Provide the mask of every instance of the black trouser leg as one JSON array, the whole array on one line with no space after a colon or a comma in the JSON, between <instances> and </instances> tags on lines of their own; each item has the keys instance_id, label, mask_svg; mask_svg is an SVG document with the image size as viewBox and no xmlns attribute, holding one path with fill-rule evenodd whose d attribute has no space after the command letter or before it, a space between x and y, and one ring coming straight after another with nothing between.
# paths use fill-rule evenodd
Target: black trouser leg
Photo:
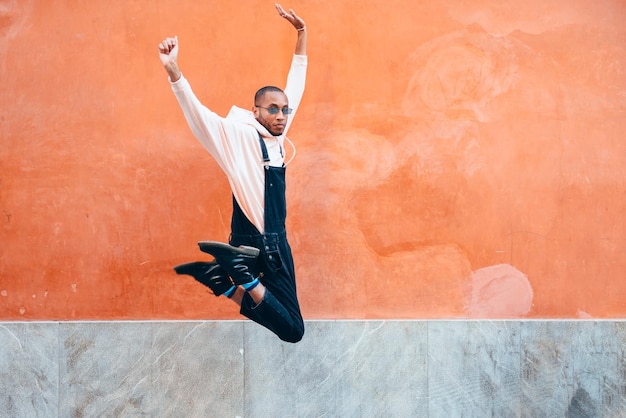
<instances>
[{"instance_id":1,"label":"black trouser leg","mask_svg":"<svg viewBox=\"0 0 626 418\"><path fill-rule=\"evenodd\" d=\"M242 302L241 314L274 332L280 339L290 342L297 342L301 340L304 333L304 325L297 297L294 265L290 247L286 240L272 239L265 237L263 242L254 242L249 244L261 249L261 253L258 258L258 262L254 268L254 273L265 287L266 291L264 299L256 307L250 295L246 294Z\"/></svg>"},{"instance_id":2,"label":"black trouser leg","mask_svg":"<svg viewBox=\"0 0 626 418\"><path fill-rule=\"evenodd\" d=\"M246 294L242 302L241 313L255 322L265 327L274 333L283 341L295 343L301 340L304 333L304 326L302 320L297 318L293 318L285 308L274 296L267 288L263 299L256 307L250 295Z\"/></svg>"}]
</instances>

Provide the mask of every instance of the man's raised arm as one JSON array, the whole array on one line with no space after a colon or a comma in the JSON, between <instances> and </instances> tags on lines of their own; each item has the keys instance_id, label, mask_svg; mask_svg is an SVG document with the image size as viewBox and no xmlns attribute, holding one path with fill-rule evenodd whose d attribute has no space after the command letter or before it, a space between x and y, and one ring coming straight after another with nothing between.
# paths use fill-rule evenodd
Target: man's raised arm
<instances>
[{"instance_id":1,"label":"man's raised arm","mask_svg":"<svg viewBox=\"0 0 626 418\"><path fill-rule=\"evenodd\" d=\"M284 10L280 4L274 4L280 16L284 18L292 24L297 31L297 36L298 34L295 50L295 55L306 55L306 25L304 21L301 17L297 16L293 9L289 9L288 12Z\"/></svg>"}]
</instances>

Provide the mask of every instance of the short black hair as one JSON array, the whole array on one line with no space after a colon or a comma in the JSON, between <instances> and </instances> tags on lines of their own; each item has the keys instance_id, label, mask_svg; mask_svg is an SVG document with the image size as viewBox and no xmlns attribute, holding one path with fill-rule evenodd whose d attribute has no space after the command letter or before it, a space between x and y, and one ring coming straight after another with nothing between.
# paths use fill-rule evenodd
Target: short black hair
<instances>
[{"instance_id":1,"label":"short black hair","mask_svg":"<svg viewBox=\"0 0 626 418\"><path fill-rule=\"evenodd\" d=\"M254 101L256 106L256 104L266 92L279 92L284 94L283 90L277 87L273 86L267 86L260 88L255 94Z\"/></svg>"}]
</instances>

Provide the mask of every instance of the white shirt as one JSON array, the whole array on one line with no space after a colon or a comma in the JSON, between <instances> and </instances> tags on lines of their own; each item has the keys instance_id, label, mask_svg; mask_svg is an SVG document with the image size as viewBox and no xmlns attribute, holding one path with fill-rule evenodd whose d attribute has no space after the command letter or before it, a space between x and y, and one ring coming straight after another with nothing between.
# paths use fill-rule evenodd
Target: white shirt
<instances>
[{"instance_id":1,"label":"white shirt","mask_svg":"<svg viewBox=\"0 0 626 418\"><path fill-rule=\"evenodd\" d=\"M257 132L261 134L267 146L271 166L281 167L284 163L284 156L282 150L286 135L299 105L304 92L307 64L307 55L294 55L284 91L287 96L289 105L294 110L288 119L283 134L275 137L255 119L252 111L233 106L225 118L219 116L203 105L194 94L189 83L183 76L171 85L187 121L194 135L213 157L227 176L234 196L243 212L260 233L264 233L264 182L265 176L261 151Z\"/></svg>"}]
</instances>

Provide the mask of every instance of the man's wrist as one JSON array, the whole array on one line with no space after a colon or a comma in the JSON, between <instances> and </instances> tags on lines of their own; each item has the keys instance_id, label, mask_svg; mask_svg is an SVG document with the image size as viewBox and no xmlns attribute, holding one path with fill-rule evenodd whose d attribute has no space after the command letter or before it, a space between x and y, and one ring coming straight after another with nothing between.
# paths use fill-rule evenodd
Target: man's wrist
<instances>
[{"instance_id":1,"label":"man's wrist","mask_svg":"<svg viewBox=\"0 0 626 418\"><path fill-rule=\"evenodd\" d=\"M301 27L303 28L297 28L298 33L299 32L304 31L306 30L306 26Z\"/></svg>"},{"instance_id":2,"label":"man's wrist","mask_svg":"<svg viewBox=\"0 0 626 418\"><path fill-rule=\"evenodd\" d=\"M165 65L165 69L169 77L171 82L175 82L179 80L181 76L181 73L178 67L176 62L171 62Z\"/></svg>"}]
</instances>

